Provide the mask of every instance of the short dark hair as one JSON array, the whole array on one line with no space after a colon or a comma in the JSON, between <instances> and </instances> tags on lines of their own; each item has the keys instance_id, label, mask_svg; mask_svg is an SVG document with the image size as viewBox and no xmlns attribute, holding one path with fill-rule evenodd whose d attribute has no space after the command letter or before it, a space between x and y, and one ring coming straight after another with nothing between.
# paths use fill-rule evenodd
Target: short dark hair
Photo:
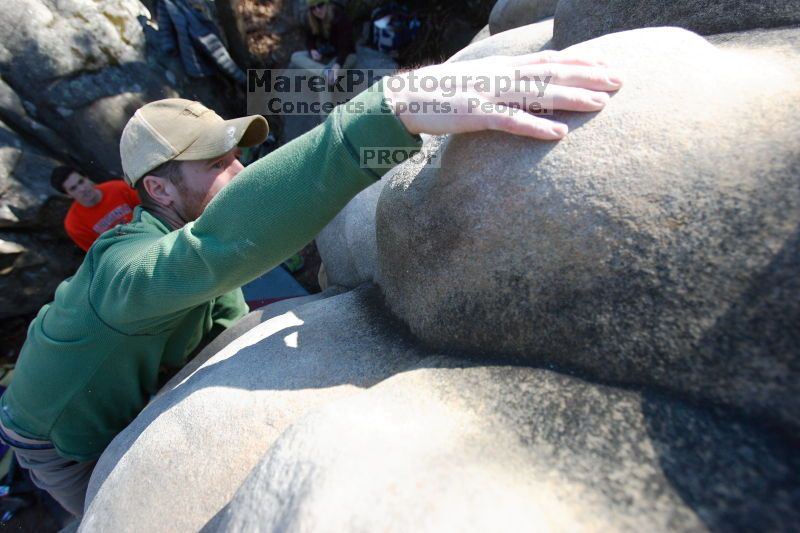
<instances>
[{"instance_id":1,"label":"short dark hair","mask_svg":"<svg viewBox=\"0 0 800 533\"><path fill-rule=\"evenodd\" d=\"M67 194L63 185L72 173L80 173L76 169L70 166L62 165L54 168L51 174L50 181L52 187L63 194Z\"/></svg>"},{"instance_id":2,"label":"short dark hair","mask_svg":"<svg viewBox=\"0 0 800 533\"><path fill-rule=\"evenodd\" d=\"M145 204L153 201L146 189L144 185L144 180L147 175L151 175L167 179L175 185L180 186L183 180L183 175L181 171L181 161L171 160L164 163L152 170L146 173L135 183L134 188L137 192L142 203Z\"/></svg>"}]
</instances>

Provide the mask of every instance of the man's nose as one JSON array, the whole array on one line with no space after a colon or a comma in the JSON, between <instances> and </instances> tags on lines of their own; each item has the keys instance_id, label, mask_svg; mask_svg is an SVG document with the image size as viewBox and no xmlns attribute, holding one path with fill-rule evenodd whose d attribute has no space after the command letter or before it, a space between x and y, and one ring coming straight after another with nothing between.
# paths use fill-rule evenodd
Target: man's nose
<instances>
[{"instance_id":1,"label":"man's nose","mask_svg":"<svg viewBox=\"0 0 800 533\"><path fill-rule=\"evenodd\" d=\"M237 159L234 159L234 160L231 166L231 176L234 177L244 169L244 167L241 162Z\"/></svg>"}]
</instances>

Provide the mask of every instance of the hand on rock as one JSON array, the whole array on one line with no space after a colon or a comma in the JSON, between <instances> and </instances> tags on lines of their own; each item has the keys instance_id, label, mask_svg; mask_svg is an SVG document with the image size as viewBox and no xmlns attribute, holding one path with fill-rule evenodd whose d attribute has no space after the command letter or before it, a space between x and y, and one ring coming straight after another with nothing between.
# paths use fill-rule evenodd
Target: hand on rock
<instances>
[{"instance_id":1,"label":"hand on rock","mask_svg":"<svg viewBox=\"0 0 800 533\"><path fill-rule=\"evenodd\" d=\"M618 90L622 84L621 76L601 61L572 53L547 51L518 56L494 56L476 60L434 65L403 73L387 79L384 83L384 96L410 133L444 134L494 130L545 140L558 140L568 133L567 125L545 117L554 110L592 112L601 110L609 100L608 92Z\"/></svg>"}]
</instances>

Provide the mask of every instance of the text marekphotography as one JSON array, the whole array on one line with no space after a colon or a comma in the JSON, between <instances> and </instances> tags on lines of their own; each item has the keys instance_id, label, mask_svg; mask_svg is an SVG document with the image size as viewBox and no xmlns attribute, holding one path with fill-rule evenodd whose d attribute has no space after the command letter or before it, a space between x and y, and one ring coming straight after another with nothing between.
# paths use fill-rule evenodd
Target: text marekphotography
<instances>
[{"instance_id":1,"label":"text marekphotography","mask_svg":"<svg viewBox=\"0 0 800 533\"><path fill-rule=\"evenodd\" d=\"M384 86L395 92L424 93L425 97L409 103L387 101L398 112L420 114L445 114L454 117L484 112L497 112L498 108L512 113L521 109L534 114L552 114L552 99L547 92L551 77L523 77L519 71L510 76L467 75L461 76L418 76L414 70L397 76L393 70L379 69L350 69L313 71L302 69L250 69L248 75L247 113L267 115L328 115L336 106L345 105L347 112L364 112L362 102L351 102L352 98L364 91L382 91ZM474 95L467 98L464 94Z\"/></svg>"}]
</instances>

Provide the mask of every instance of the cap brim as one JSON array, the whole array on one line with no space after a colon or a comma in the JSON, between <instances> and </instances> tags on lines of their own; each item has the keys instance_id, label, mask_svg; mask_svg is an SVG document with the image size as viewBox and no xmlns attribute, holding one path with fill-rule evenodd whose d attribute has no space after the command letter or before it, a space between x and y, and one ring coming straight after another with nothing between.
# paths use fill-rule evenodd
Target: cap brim
<instances>
[{"instance_id":1,"label":"cap brim","mask_svg":"<svg viewBox=\"0 0 800 533\"><path fill-rule=\"evenodd\" d=\"M210 126L188 147L172 159L186 161L216 158L225 154L237 146L248 147L260 144L266 140L270 128L265 118L259 115L253 115L221 122Z\"/></svg>"}]
</instances>

